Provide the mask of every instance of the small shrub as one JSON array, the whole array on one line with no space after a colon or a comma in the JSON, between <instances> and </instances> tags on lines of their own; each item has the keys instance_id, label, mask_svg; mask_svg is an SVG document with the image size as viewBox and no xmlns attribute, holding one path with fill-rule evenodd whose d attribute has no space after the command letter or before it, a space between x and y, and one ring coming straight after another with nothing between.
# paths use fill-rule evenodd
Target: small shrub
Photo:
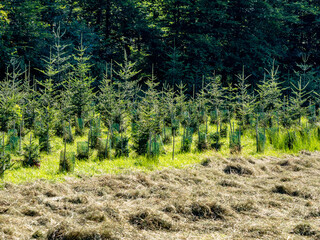
<instances>
[{"instance_id":1,"label":"small shrub","mask_svg":"<svg viewBox=\"0 0 320 240\"><path fill-rule=\"evenodd\" d=\"M84 120L81 118L76 118L75 123L75 134L78 136L83 136L84 134Z\"/></svg>"},{"instance_id":2,"label":"small shrub","mask_svg":"<svg viewBox=\"0 0 320 240\"><path fill-rule=\"evenodd\" d=\"M222 143L220 141L220 136L219 132L214 132L216 133L210 133L208 138L209 138L211 148L216 149L214 150L219 151L221 148L222 147Z\"/></svg>"},{"instance_id":3,"label":"small shrub","mask_svg":"<svg viewBox=\"0 0 320 240\"><path fill-rule=\"evenodd\" d=\"M229 121L229 117L230 113L229 110L222 110L221 113L221 123L228 123Z\"/></svg>"},{"instance_id":4,"label":"small shrub","mask_svg":"<svg viewBox=\"0 0 320 240\"><path fill-rule=\"evenodd\" d=\"M129 138L125 136L126 137L119 137L119 135L116 139L116 142L114 146L116 152L115 156L118 157L126 156L127 158L129 155L129 145L128 147Z\"/></svg>"},{"instance_id":5,"label":"small shrub","mask_svg":"<svg viewBox=\"0 0 320 240\"><path fill-rule=\"evenodd\" d=\"M101 138L101 126L100 119L95 119L91 121L91 125L89 133L89 138L90 146L92 149L97 147L98 139L100 136Z\"/></svg>"},{"instance_id":6,"label":"small shrub","mask_svg":"<svg viewBox=\"0 0 320 240\"><path fill-rule=\"evenodd\" d=\"M5 154L4 152L0 154L0 178L3 178L4 176L5 171L9 170L13 165L15 164L11 163L11 158L10 154L6 153Z\"/></svg>"},{"instance_id":7,"label":"small shrub","mask_svg":"<svg viewBox=\"0 0 320 240\"><path fill-rule=\"evenodd\" d=\"M139 131L135 134L133 134L134 143L133 148L135 152L139 155L143 155L147 154L148 150L148 148L149 134L147 132Z\"/></svg>"},{"instance_id":8,"label":"small shrub","mask_svg":"<svg viewBox=\"0 0 320 240\"><path fill-rule=\"evenodd\" d=\"M310 105L308 109L308 122L311 124L315 124L317 121L316 110L316 106L314 105Z\"/></svg>"},{"instance_id":9,"label":"small shrub","mask_svg":"<svg viewBox=\"0 0 320 240\"><path fill-rule=\"evenodd\" d=\"M279 140L279 128L274 127L272 128L268 128L267 131L267 137L270 143L275 146L278 144Z\"/></svg>"},{"instance_id":10,"label":"small shrub","mask_svg":"<svg viewBox=\"0 0 320 240\"><path fill-rule=\"evenodd\" d=\"M8 135L9 142L8 145L9 148L11 153L16 153L18 151L19 147L19 140L18 133L16 129L11 129L13 130L9 130Z\"/></svg>"},{"instance_id":11,"label":"small shrub","mask_svg":"<svg viewBox=\"0 0 320 240\"><path fill-rule=\"evenodd\" d=\"M89 159L89 149L88 142L84 141L85 142L78 142L77 145L77 159Z\"/></svg>"},{"instance_id":12,"label":"small shrub","mask_svg":"<svg viewBox=\"0 0 320 240\"><path fill-rule=\"evenodd\" d=\"M75 161L75 153L73 152L68 152L62 151L60 152L60 156L59 171L62 172L72 172L74 171Z\"/></svg>"},{"instance_id":13,"label":"small shrub","mask_svg":"<svg viewBox=\"0 0 320 240\"><path fill-rule=\"evenodd\" d=\"M222 138L226 138L227 137L228 127L226 126L221 126L220 131L220 137Z\"/></svg>"},{"instance_id":14,"label":"small shrub","mask_svg":"<svg viewBox=\"0 0 320 240\"><path fill-rule=\"evenodd\" d=\"M62 120L57 120L59 121L55 121L55 123L53 127L54 132L55 136L62 137L63 137L64 131L64 125ZM61 119L61 116L59 116L58 119Z\"/></svg>"},{"instance_id":15,"label":"small shrub","mask_svg":"<svg viewBox=\"0 0 320 240\"><path fill-rule=\"evenodd\" d=\"M170 144L172 141L172 129L169 127L164 127L163 130L162 136L163 140L162 138L164 144Z\"/></svg>"},{"instance_id":16,"label":"small shrub","mask_svg":"<svg viewBox=\"0 0 320 240\"><path fill-rule=\"evenodd\" d=\"M73 143L74 141L74 137L73 137L71 125L69 123L69 125L64 127L64 131L63 136L65 142L66 140L66 143Z\"/></svg>"},{"instance_id":17,"label":"small shrub","mask_svg":"<svg viewBox=\"0 0 320 240\"><path fill-rule=\"evenodd\" d=\"M151 139L151 143L149 140L148 145L148 152L147 157L150 158L154 159L158 159L160 155L160 143L156 137L155 137Z\"/></svg>"},{"instance_id":18,"label":"small shrub","mask_svg":"<svg viewBox=\"0 0 320 240\"><path fill-rule=\"evenodd\" d=\"M24 150L23 155L24 158L22 164L26 167L40 167L40 145L35 143L36 142L31 140L30 142L24 145L23 150Z\"/></svg>"},{"instance_id":19,"label":"small shrub","mask_svg":"<svg viewBox=\"0 0 320 240\"><path fill-rule=\"evenodd\" d=\"M230 153L232 154L236 153L240 153L242 148L241 145L241 136L239 131L235 131L237 132L231 132L230 135L229 143Z\"/></svg>"},{"instance_id":20,"label":"small shrub","mask_svg":"<svg viewBox=\"0 0 320 240\"><path fill-rule=\"evenodd\" d=\"M180 151L183 152L189 152L191 151L192 141L193 140L192 137L193 133L191 129L187 128L186 128L185 132L182 138L182 142Z\"/></svg>"},{"instance_id":21,"label":"small shrub","mask_svg":"<svg viewBox=\"0 0 320 240\"><path fill-rule=\"evenodd\" d=\"M110 142L109 140L108 149L107 148L107 139L104 139L98 138L97 146L98 154L98 158L101 159L105 159L110 158Z\"/></svg>"},{"instance_id":22,"label":"small shrub","mask_svg":"<svg viewBox=\"0 0 320 240\"><path fill-rule=\"evenodd\" d=\"M219 123L219 116L217 111L211 111L210 116L210 124L215 125Z\"/></svg>"},{"instance_id":23,"label":"small shrub","mask_svg":"<svg viewBox=\"0 0 320 240\"><path fill-rule=\"evenodd\" d=\"M257 134L256 138L257 142L256 145L257 143L257 152L261 153L264 152L265 148L266 140L266 136L264 130L258 129L256 133Z\"/></svg>"},{"instance_id":24,"label":"small shrub","mask_svg":"<svg viewBox=\"0 0 320 240\"><path fill-rule=\"evenodd\" d=\"M199 151L203 151L209 149L209 145L207 141L206 134L204 133L199 132L198 135L197 148Z\"/></svg>"},{"instance_id":25,"label":"small shrub","mask_svg":"<svg viewBox=\"0 0 320 240\"><path fill-rule=\"evenodd\" d=\"M41 153L43 151L44 151L48 153L50 152L51 148L50 139L50 135L48 129L44 128L41 128L38 132L39 140L39 144Z\"/></svg>"}]
</instances>

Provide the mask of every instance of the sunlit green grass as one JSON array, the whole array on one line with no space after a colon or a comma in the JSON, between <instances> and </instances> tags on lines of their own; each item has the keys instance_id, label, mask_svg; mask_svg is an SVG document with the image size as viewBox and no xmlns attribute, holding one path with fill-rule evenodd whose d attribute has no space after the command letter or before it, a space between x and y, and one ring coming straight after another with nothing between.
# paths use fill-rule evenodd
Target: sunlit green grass
<instances>
[{"instance_id":1,"label":"sunlit green grass","mask_svg":"<svg viewBox=\"0 0 320 240\"><path fill-rule=\"evenodd\" d=\"M59 173L59 166L60 152L64 147L62 139L57 137L51 137L52 152L48 155L44 153L41 154L41 168L23 168L20 163L22 156L14 156L15 166L10 170L5 173L4 181L15 183L31 182L37 179L44 179L52 181L62 181L67 177L93 176L107 174L117 174L135 171L145 171L145 172L164 169L165 168L184 168L202 162L206 156L216 156L218 158L230 156L229 143L229 138L222 139L223 144L222 149L218 152L211 150L200 152L196 149L196 144L197 134L195 134L191 153L180 153L179 150L181 146L181 136L175 137L175 156L172 160L172 144L168 144L164 146L164 153L160 155L158 160L147 159L145 156L138 156L132 151L129 157L117 158L110 160L105 160L101 161L97 158L97 154L96 150L91 151L91 155L89 160L76 160L75 170L73 173L63 174ZM316 129L314 129L308 140L298 137L293 150L283 149L276 149L267 141L264 153L256 153L256 146L255 131L252 129L244 132L241 139L242 149L241 155L246 157L251 156L256 157L271 156L280 157L285 154L296 154L303 149L313 151L320 150L320 142L316 136ZM75 143L67 145L67 151L76 152L76 143L80 141L87 141L87 135L80 137L75 137ZM285 131L281 131L278 141L281 143L285 135ZM216 126L209 126L209 132L216 132ZM27 135L24 141L30 138ZM106 137L105 131L102 137Z\"/></svg>"}]
</instances>

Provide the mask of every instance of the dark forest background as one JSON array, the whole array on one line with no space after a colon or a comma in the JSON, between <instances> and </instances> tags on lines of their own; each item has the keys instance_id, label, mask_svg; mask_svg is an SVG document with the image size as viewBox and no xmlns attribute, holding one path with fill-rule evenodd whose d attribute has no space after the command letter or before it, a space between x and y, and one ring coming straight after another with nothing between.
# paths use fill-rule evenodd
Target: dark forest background
<instances>
[{"instance_id":1,"label":"dark forest background","mask_svg":"<svg viewBox=\"0 0 320 240\"><path fill-rule=\"evenodd\" d=\"M253 88L264 76L264 68L270 68L274 60L279 67L280 76L285 85L298 80L297 71L310 77L309 90L315 90L319 87L317 72L320 61L319 37L320 31L320 1L314 0L181 0L152 0L146 1L126 0L2 0L0 4L0 78L4 79L7 66L13 58L20 60L23 69L30 65L31 72L38 80L45 77L38 69L44 69L46 64L45 60L55 43L54 31L60 26L62 34L61 45L67 46L64 50L69 55L74 54L74 49L80 45L81 37L91 56L91 73L96 79L96 83L101 79L107 62L123 62L125 49L130 61L137 62L136 67L140 71L139 78L150 74L153 64L156 77L162 83L176 84L181 82L185 83L190 91L201 88L203 76L211 75L214 71L222 77L222 82L225 86L236 81L235 75L241 72L244 65L247 74L252 74L248 81Z\"/></svg>"}]
</instances>

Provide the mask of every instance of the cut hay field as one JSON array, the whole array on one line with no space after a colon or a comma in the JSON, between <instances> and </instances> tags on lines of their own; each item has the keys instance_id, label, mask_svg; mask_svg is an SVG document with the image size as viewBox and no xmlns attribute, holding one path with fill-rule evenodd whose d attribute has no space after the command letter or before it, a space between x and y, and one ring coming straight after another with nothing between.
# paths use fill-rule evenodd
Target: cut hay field
<instances>
[{"instance_id":1,"label":"cut hay field","mask_svg":"<svg viewBox=\"0 0 320 240\"><path fill-rule=\"evenodd\" d=\"M68 176L62 181L38 180L21 184L5 183L0 191L0 239L6 240L15 239L83 240L106 239L285 239L320 239L320 153L301 152L299 156L289 155L277 157L204 157L201 164L195 164L183 169L165 169L147 172L135 172L109 175L73 177Z\"/></svg>"}]
</instances>

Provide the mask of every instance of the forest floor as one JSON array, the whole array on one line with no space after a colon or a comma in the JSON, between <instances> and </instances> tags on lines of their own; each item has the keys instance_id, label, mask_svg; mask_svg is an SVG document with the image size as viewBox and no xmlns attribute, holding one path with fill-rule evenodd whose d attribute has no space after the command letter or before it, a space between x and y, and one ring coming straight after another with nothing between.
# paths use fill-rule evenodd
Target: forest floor
<instances>
[{"instance_id":1,"label":"forest floor","mask_svg":"<svg viewBox=\"0 0 320 240\"><path fill-rule=\"evenodd\" d=\"M261 158L247 157L204 157L203 162L183 169L164 169L157 171L123 173L119 175L109 175L77 178L67 176L63 182L51 182L47 180L37 180L30 183L15 184L6 182L0 192L0 239L6 240L15 239L85 240L102 239L231 239L320 239L320 152L301 152L299 156L289 155L281 157L265 157Z\"/></svg>"}]
</instances>

